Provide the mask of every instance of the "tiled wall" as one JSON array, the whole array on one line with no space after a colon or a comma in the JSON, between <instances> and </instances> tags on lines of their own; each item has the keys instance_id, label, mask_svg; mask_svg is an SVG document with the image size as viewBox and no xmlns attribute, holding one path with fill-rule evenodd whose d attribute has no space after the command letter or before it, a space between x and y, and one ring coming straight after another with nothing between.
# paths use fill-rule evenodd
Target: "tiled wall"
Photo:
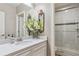
<instances>
[{"instance_id":1,"label":"tiled wall","mask_svg":"<svg viewBox=\"0 0 79 59\"><path fill-rule=\"evenodd\" d=\"M79 50L79 41L78 34L79 34L77 30L77 28L79 28L77 21L78 23L79 21L79 8L75 8L73 9L65 10L60 12L56 12L55 17L55 24L61 24L59 25L55 25L55 45L59 47L64 47L65 48L72 49ZM74 23L75 23L75 24L74 25ZM62 24L63 24L63 25L62 26Z\"/></svg>"}]
</instances>

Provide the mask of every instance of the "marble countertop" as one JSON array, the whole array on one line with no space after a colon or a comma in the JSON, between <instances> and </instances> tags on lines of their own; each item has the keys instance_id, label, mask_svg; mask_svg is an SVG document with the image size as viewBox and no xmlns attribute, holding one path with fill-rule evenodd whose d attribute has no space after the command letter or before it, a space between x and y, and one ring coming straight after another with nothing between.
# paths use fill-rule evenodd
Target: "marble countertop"
<instances>
[{"instance_id":1,"label":"marble countertop","mask_svg":"<svg viewBox=\"0 0 79 59\"><path fill-rule=\"evenodd\" d=\"M4 56L16 51L20 50L24 48L30 47L36 44L46 41L48 39L43 39L45 38L41 39L26 39L20 42L16 42L12 44L10 43L8 43L0 45L0 56Z\"/></svg>"}]
</instances>

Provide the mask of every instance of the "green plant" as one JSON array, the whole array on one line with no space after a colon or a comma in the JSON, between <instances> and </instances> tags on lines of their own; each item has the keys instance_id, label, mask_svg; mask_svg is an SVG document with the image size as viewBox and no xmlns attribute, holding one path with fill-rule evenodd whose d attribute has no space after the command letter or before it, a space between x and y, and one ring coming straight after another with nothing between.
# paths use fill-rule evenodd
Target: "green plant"
<instances>
[{"instance_id":1,"label":"green plant","mask_svg":"<svg viewBox=\"0 0 79 59\"><path fill-rule=\"evenodd\" d=\"M40 20L40 21L33 18L26 20L25 23L25 27L29 30L27 31L31 33L31 35L39 36L38 35L43 32L43 20Z\"/></svg>"}]
</instances>

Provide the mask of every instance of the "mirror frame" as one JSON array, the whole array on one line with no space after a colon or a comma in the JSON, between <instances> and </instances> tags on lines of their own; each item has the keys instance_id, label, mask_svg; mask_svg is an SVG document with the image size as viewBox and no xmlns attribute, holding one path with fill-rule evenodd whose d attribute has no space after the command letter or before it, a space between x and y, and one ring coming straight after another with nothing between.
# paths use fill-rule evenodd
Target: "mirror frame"
<instances>
[{"instance_id":1,"label":"mirror frame","mask_svg":"<svg viewBox=\"0 0 79 59\"><path fill-rule=\"evenodd\" d=\"M43 10L42 9L38 11L40 11L38 14L38 20L40 21L42 19L40 19L43 15L43 20L42 18L43 22L43 31L44 33L45 23L45 14Z\"/></svg>"}]
</instances>

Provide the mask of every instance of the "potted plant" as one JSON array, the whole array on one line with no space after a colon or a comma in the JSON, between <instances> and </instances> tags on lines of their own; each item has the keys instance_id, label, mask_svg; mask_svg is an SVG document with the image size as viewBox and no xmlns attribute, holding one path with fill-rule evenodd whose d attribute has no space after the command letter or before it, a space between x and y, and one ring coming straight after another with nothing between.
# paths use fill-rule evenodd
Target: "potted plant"
<instances>
[{"instance_id":1,"label":"potted plant","mask_svg":"<svg viewBox=\"0 0 79 59\"><path fill-rule=\"evenodd\" d=\"M43 32L43 21L42 20L40 21L33 18L31 18L25 21L25 27L26 27L29 34L30 35L34 36L32 37L34 38L38 38L38 35Z\"/></svg>"}]
</instances>

